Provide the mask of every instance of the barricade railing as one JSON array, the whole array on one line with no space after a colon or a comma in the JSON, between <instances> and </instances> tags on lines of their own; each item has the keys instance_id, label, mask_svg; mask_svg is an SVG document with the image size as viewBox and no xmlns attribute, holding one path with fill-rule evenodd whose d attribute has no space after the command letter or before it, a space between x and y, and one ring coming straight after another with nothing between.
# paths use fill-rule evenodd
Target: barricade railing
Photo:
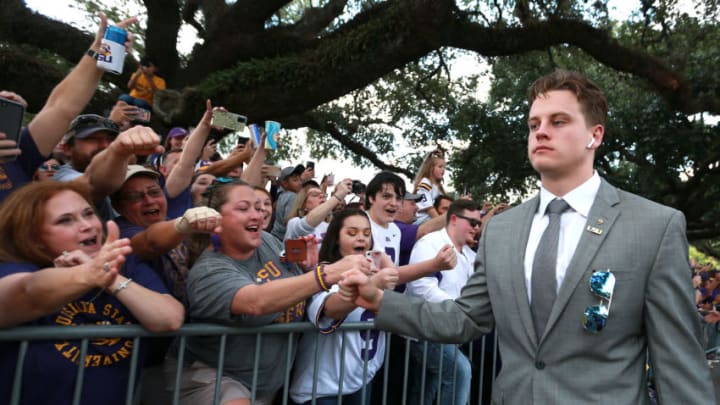
<instances>
[{"instance_id":1,"label":"barricade railing","mask_svg":"<svg viewBox=\"0 0 720 405\"><path fill-rule=\"evenodd\" d=\"M263 336L269 334L287 334L287 343L291 348L288 352L283 386L274 404L294 404L289 395L289 390L293 359L291 355L301 333L318 333L316 328L308 322L276 324L259 327L235 327L216 324L188 323L176 332L152 333L138 325L27 326L0 330L0 343L18 342L18 358L15 369L10 405L21 404L22 380L25 354L32 343L38 341L75 340L80 341L80 350L78 363L72 404L80 404L89 343L96 338L132 338L133 342L125 405L139 404L136 382L139 358L138 352L144 338L177 337L177 361L172 392L169 396L168 403L179 404L180 384L186 356L187 337L198 336L217 336L220 340L220 349L218 354L214 404L219 404L222 372L225 362L225 355L228 335L256 335L256 347L252 386L248 387L252 394L251 403L255 403L258 369L261 360L259 354ZM387 333L384 366L373 379L371 404L408 404L408 389L411 382L408 377L410 346L408 338ZM463 348L473 366L471 405L489 403L492 383L499 367L496 339L485 337ZM394 346L405 347L401 353L396 349L394 367L398 367L398 357L402 366L402 392L400 397L396 386L390 386L390 358ZM371 322L344 323L334 332L343 334L355 331L369 334L375 325ZM320 364L317 346L315 352L312 404L315 405L318 368ZM344 356L341 356L339 393L342 389ZM366 357L363 366L363 381L366 381L368 362ZM362 387L363 404L366 394L367 382ZM422 391L426 383L423 370L421 384ZM341 352L345 352L346 346L343 338ZM435 398L440 399L441 391L439 387ZM423 353L423 367L427 359ZM1 384L9 384L4 380Z\"/></svg>"}]
</instances>

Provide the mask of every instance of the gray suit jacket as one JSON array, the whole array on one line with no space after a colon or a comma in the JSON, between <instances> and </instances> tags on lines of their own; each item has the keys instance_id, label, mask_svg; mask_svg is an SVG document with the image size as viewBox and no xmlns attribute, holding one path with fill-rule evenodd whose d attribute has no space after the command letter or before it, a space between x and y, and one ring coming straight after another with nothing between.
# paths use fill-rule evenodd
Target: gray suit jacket
<instances>
[{"instance_id":1,"label":"gray suit jacket","mask_svg":"<svg viewBox=\"0 0 720 405\"><path fill-rule=\"evenodd\" d=\"M713 404L714 394L708 367L704 358L689 266L684 216L680 212L615 188L603 180L575 253L570 263L542 337L536 338L524 277L523 258L533 216L537 211L539 196L494 218L486 224L478 249L475 272L457 299L438 303L429 303L386 291L376 322L378 328L430 340L459 343L475 339L496 327L503 366L493 389L493 404L648 404L645 377L646 354L648 349L653 363L660 404ZM589 278L593 271L608 269L615 273L616 283L607 325L600 333L593 334L583 330L582 319L585 308L600 301L589 291Z\"/></svg>"}]
</instances>

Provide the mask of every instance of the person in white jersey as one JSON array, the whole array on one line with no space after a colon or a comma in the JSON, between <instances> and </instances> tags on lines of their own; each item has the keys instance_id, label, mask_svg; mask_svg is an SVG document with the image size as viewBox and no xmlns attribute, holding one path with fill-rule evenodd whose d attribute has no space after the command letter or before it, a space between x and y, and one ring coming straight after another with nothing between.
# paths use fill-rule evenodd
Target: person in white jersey
<instances>
[{"instance_id":1,"label":"person in white jersey","mask_svg":"<svg viewBox=\"0 0 720 405\"><path fill-rule=\"evenodd\" d=\"M312 404L313 397L319 405L335 405L342 396L342 403L348 405L369 405L370 395L370 383L385 359L386 333L375 330L339 332L335 330L344 322L364 322L373 320L374 313L339 299L336 286L327 291L322 291L314 295L308 305L308 319L319 329L319 333L305 333L300 341L290 392L292 399L299 404ZM329 225L326 237L319 253L320 262L335 262L349 255L363 254L372 247L372 238L369 220L365 212L355 207L338 212ZM397 281L398 271L386 255L382 255L379 263L382 269L372 268L371 276L378 287L392 289ZM363 367L367 360L367 368Z\"/></svg>"}]
</instances>

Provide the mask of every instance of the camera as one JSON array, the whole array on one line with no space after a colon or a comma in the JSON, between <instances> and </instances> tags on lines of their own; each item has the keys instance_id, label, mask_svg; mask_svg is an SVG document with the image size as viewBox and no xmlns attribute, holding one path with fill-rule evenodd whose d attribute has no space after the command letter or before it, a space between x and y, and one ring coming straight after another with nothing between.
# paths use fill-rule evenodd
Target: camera
<instances>
[{"instance_id":1,"label":"camera","mask_svg":"<svg viewBox=\"0 0 720 405\"><path fill-rule=\"evenodd\" d=\"M365 193L366 188L365 184L358 180L353 180L352 182L351 191L353 194L358 195Z\"/></svg>"}]
</instances>

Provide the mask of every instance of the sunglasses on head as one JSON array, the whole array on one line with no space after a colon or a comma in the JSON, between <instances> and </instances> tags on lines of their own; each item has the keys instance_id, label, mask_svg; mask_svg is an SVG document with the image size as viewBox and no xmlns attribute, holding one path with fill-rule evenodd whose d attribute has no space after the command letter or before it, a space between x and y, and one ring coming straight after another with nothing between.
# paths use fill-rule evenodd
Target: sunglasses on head
<instances>
[{"instance_id":1,"label":"sunglasses on head","mask_svg":"<svg viewBox=\"0 0 720 405\"><path fill-rule=\"evenodd\" d=\"M38 170L43 171L49 171L47 170L57 171L60 169L60 165L56 164L46 164L44 163L39 166Z\"/></svg>"},{"instance_id":2,"label":"sunglasses on head","mask_svg":"<svg viewBox=\"0 0 720 405\"><path fill-rule=\"evenodd\" d=\"M212 198L214 194L214 189L227 184L243 184L238 179L230 177L216 177L210 184L202 194L207 200L206 206L210 207L211 205Z\"/></svg>"},{"instance_id":3,"label":"sunglasses on head","mask_svg":"<svg viewBox=\"0 0 720 405\"><path fill-rule=\"evenodd\" d=\"M119 127L111 120L107 118L98 116L79 116L71 125L71 127L75 127L77 130L83 127L92 126L101 126L106 129L112 131L119 132Z\"/></svg>"},{"instance_id":4,"label":"sunglasses on head","mask_svg":"<svg viewBox=\"0 0 720 405\"><path fill-rule=\"evenodd\" d=\"M601 299L599 305L591 305L586 308L582 320L584 329L592 333L600 332L606 325L609 314L615 282L615 276L609 271L594 271L590 278L589 283L590 292Z\"/></svg>"},{"instance_id":5,"label":"sunglasses on head","mask_svg":"<svg viewBox=\"0 0 720 405\"><path fill-rule=\"evenodd\" d=\"M474 218L467 217L459 214L455 214L456 217L461 218L468 221L471 227L479 227L482 223L481 221Z\"/></svg>"}]
</instances>

